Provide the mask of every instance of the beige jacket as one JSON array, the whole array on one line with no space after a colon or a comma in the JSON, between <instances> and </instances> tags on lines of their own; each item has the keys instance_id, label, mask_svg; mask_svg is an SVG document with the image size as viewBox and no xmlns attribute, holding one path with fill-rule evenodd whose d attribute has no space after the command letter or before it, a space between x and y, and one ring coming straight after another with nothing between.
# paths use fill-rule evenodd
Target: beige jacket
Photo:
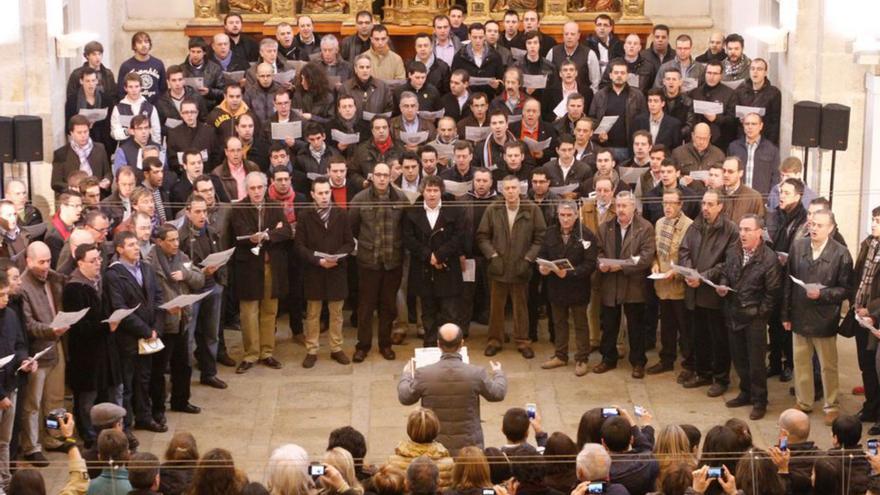
<instances>
[{"instance_id":1,"label":"beige jacket","mask_svg":"<svg viewBox=\"0 0 880 495\"><path fill-rule=\"evenodd\" d=\"M665 273L672 269L671 263L679 263L679 248L686 232L693 221L682 213L677 219L660 218L655 227L655 244L656 256L652 268L652 272L659 273ZM685 281L679 274L675 274L667 279L654 281L655 289L658 298L662 300L683 300L685 293ZM672 237L669 252L665 254L661 253L660 244L662 232L668 228L672 228Z\"/></svg>"},{"instance_id":2,"label":"beige jacket","mask_svg":"<svg viewBox=\"0 0 880 495\"><path fill-rule=\"evenodd\" d=\"M405 472L412 461L418 457L424 455L430 458L437 465L439 472L439 487L441 490L451 486L454 462L448 450L440 443L435 441L429 444L416 443L408 439L399 443L395 449L395 453L389 457L388 463L400 469Z\"/></svg>"}]
</instances>

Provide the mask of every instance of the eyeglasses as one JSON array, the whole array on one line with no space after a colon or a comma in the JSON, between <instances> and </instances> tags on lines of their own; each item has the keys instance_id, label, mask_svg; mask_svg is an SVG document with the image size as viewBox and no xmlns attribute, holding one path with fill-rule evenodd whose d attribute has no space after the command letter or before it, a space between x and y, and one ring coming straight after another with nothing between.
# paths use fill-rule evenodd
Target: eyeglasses
<instances>
[{"instance_id":1,"label":"eyeglasses","mask_svg":"<svg viewBox=\"0 0 880 495\"><path fill-rule=\"evenodd\" d=\"M372 177L385 178L390 177L390 174L388 173L375 173L375 171L372 175L374 176Z\"/></svg>"}]
</instances>

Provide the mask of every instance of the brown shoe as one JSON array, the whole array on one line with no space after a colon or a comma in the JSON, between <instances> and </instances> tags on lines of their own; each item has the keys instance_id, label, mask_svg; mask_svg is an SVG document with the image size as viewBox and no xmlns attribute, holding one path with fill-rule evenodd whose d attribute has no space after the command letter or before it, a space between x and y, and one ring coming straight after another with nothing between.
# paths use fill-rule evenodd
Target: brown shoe
<instances>
[{"instance_id":1,"label":"brown shoe","mask_svg":"<svg viewBox=\"0 0 880 495\"><path fill-rule=\"evenodd\" d=\"M631 374L632 378L639 379L643 379L645 376L645 367L643 366L635 366L633 369Z\"/></svg>"},{"instance_id":2,"label":"brown shoe","mask_svg":"<svg viewBox=\"0 0 880 495\"><path fill-rule=\"evenodd\" d=\"M282 364L278 360L271 356L260 360L260 363L264 365L273 369L282 369Z\"/></svg>"},{"instance_id":3,"label":"brown shoe","mask_svg":"<svg viewBox=\"0 0 880 495\"><path fill-rule=\"evenodd\" d=\"M829 412L825 414L824 418L824 422L826 426L832 426L833 422L839 417L840 413L840 412L835 410Z\"/></svg>"},{"instance_id":4,"label":"brown shoe","mask_svg":"<svg viewBox=\"0 0 880 495\"><path fill-rule=\"evenodd\" d=\"M395 360L396 356L395 352L390 348L386 348L384 349L380 349L380 355L386 360Z\"/></svg>"},{"instance_id":5,"label":"brown shoe","mask_svg":"<svg viewBox=\"0 0 880 495\"><path fill-rule=\"evenodd\" d=\"M307 354L302 363L302 367L308 369L314 367L316 363L317 359L317 355L315 354Z\"/></svg>"},{"instance_id":6,"label":"brown shoe","mask_svg":"<svg viewBox=\"0 0 880 495\"><path fill-rule=\"evenodd\" d=\"M593 368L593 372L597 374L602 374L609 371L614 369L617 367L616 363L612 364L607 363L602 361Z\"/></svg>"},{"instance_id":7,"label":"brown shoe","mask_svg":"<svg viewBox=\"0 0 880 495\"><path fill-rule=\"evenodd\" d=\"M567 362L554 355L553 357L543 363L541 366L542 369L553 369L566 366Z\"/></svg>"},{"instance_id":8,"label":"brown shoe","mask_svg":"<svg viewBox=\"0 0 880 495\"><path fill-rule=\"evenodd\" d=\"M589 371L588 363L584 361L578 361L575 365L575 375L579 377L586 375Z\"/></svg>"},{"instance_id":9,"label":"brown shoe","mask_svg":"<svg viewBox=\"0 0 880 495\"><path fill-rule=\"evenodd\" d=\"M342 351L338 351L336 352L332 352L330 355L331 358L340 364L345 365L350 364L350 360L346 354Z\"/></svg>"},{"instance_id":10,"label":"brown shoe","mask_svg":"<svg viewBox=\"0 0 880 495\"><path fill-rule=\"evenodd\" d=\"M391 334L391 341L393 345L400 345L404 343L406 339L406 334L402 332L396 332Z\"/></svg>"},{"instance_id":11,"label":"brown shoe","mask_svg":"<svg viewBox=\"0 0 880 495\"><path fill-rule=\"evenodd\" d=\"M766 406L761 406L755 405L750 413L749 418L756 421L761 419L765 416L766 412Z\"/></svg>"}]
</instances>

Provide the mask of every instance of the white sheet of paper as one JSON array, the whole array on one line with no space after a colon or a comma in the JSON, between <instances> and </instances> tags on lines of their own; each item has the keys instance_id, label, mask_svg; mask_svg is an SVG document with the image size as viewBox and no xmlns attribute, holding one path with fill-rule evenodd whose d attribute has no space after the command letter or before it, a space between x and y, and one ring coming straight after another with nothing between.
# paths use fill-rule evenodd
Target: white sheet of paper
<instances>
[{"instance_id":1,"label":"white sheet of paper","mask_svg":"<svg viewBox=\"0 0 880 495\"><path fill-rule=\"evenodd\" d=\"M430 144L437 152L439 158L446 158L450 160L454 157L454 144L446 144L435 142Z\"/></svg>"},{"instance_id":2,"label":"white sheet of paper","mask_svg":"<svg viewBox=\"0 0 880 495\"><path fill-rule=\"evenodd\" d=\"M419 117L430 120L434 120L442 118L445 114L445 109L441 109L436 111L424 111L420 110L418 113Z\"/></svg>"},{"instance_id":3,"label":"white sheet of paper","mask_svg":"<svg viewBox=\"0 0 880 495\"><path fill-rule=\"evenodd\" d=\"M639 256L633 256L633 257L625 259L602 258L598 258L598 263L610 266L633 266L639 262L640 258Z\"/></svg>"},{"instance_id":4,"label":"white sheet of paper","mask_svg":"<svg viewBox=\"0 0 880 495\"><path fill-rule=\"evenodd\" d=\"M381 116L386 118L390 118L392 113L393 112L375 113L370 112L366 111L362 111L362 116L363 120L371 121L375 116Z\"/></svg>"},{"instance_id":5,"label":"white sheet of paper","mask_svg":"<svg viewBox=\"0 0 880 495\"><path fill-rule=\"evenodd\" d=\"M184 84L193 88L197 90L204 88L204 77L185 77L184 80Z\"/></svg>"},{"instance_id":6,"label":"white sheet of paper","mask_svg":"<svg viewBox=\"0 0 880 495\"><path fill-rule=\"evenodd\" d=\"M558 259L554 260L548 260L541 258L536 258L536 262L539 266L543 266L548 268L554 272L557 268L566 271L570 271L575 270L569 259L565 258Z\"/></svg>"},{"instance_id":7,"label":"white sheet of paper","mask_svg":"<svg viewBox=\"0 0 880 495\"><path fill-rule=\"evenodd\" d=\"M736 105L735 110L735 114L737 118L743 118L747 115L751 113L757 114L763 117L766 113L766 107L757 107L740 105Z\"/></svg>"},{"instance_id":8,"label":"white sheet of paper","mask_svg":"<svg viewBox=\"0 0 880 495\"><path fill-rule=\"evenodd\" d=\"M325 253L323 252L315 251L314 256L332 261L336 261L344 258L348 256L348 253L332 254Z\"/></svg>"},{"instance_id":9,"label":"white sheet of paper","mask_svg":"<svg viewBox=\"0 0 880 495\"><path fill-rule=\"evenodd\" d=\"M406 144L413 145L417 145L426 142L429 136L429 131L420 131L418 132L399 132L399 139Z\"/></svg>"},{"instance_id":10,"label":"white sheet of paper","mask_svg":"<svg viewBox=\"0 0 880 495\"><path fill-rule=\"evenodd\" d=\"M470 190L472 185L472 181L463 182L459 182L448 180L444 180L444 186L446 193L450 194L454 196L462 196L466 194Z\"/></svg>"},{"instance_id":11,"label":"white sheet of paper","mask_svg":"<svg viewBox=\"0 0 880 495\"><path fill-rule=\"evenodd\" d=\"M440 361L443 354L439 347L415 348L414 351L414 358L415 369L434 364ZM463 346L459 351L460 354L464 363L469 363L469 359L467 347Z\"/></svg>"},{"instance_id":12,"label":"white sheet of paper","mask_svg":"<svg viewBox=\"0 0 880 495\"><path fill-rule=\"evenodd\" d=\"M406 190L400 189L395 187L397 191L404 195L407 199L409 201L410 205L414 205L416 201L421 194L420 192L416 191Z\"/></svg>"},{"instance_id":13,"label":"white sheet of paper","mask_svg":"<svg viewBox=\"0 0 880 495\"><path fill-rule=\"evenodd\" d=\"M644 173L650 167L619 167L618 171L620 178L624 183L629 184L636 184Z\"/></svg>"},{"instance_id":14,"label":"white sheet of paper","mask_svg":"<svg viewBox=\"0 0 880 495\"><path fill-rule=\"evenodd\" d=\"M700 280L707 285L713 288L722 288L726 289L730 292L737 292L737 291L729 287L724 285L716 284L707 278L700 276Z\"/></svg>"},{"instance_id":15,"label":"white sheet of paper","mask_svg":"<svg viewBox=\"0 0 880 495\"><path fill-rule=\"evenodd\" d=\"M100 323L109 323L118 322L124 320L128 316L134 313L140 306L139 304L133 308L129 309L123 308L115 310L109 317Z\"/></svg>"},{"instance_id":16,"label":"white sheet of paper","mask_svg":"<svg viewBox=\"0 0 880 495\"><path fill-rule=\"evenodd\" d=\"M131 121L133 117L132 115L119 115L118 117L120 125L124 128L129 128L130 126Z\"/></svg>"},{"instance_id":17,"label":"white sheet of paper","mask_svg":"<svg viewBox=\"0 0 880 495\"><path fill-rule=\"evenodd\" d=\"M69 327L81 320L88 312L92 308L88 307L76 312L58 312L49 326L53 329L57 329Z\"/></svg>"},{"instance_id":18,"label":"white sheet of paper","mask_svg":"<svg viewBox=\"0 0 880 495\"><path fill-rule=\"evenodd\" d=\"M876 337L880 338L880 330L872 325L870 319L862 317L856 314L855 317L856 322L862 327L867 329L873 333ZM0 366L4 366L1 363Z\"/></svg>"},{"instance_id":19,"label":"white sheet of paper","mask_svg":"<svg viewBox=\"0 0 880 495\"><path fill-rule=\"evenodd\" d=\"M548 138L541 141L537 141L531 138L527 137L522 140L532 152L542 151L548 148L550 145L552 138Z\"/></svg>"},{"instance_id":20,"label":"white sheet of paper","mask_svg":"<svg viewBox=\"0 0 880 495\"><path fill-rule=\"evenodd\" d=\"M201 261L200 266L205 267L213 266L220 267L226 264L231 258L236 248L234 247L223 251L212 253Z\"/></svg>"},{"instance_id":21,"label":"white sheet of paper","mask_svg":"<svg viewBox=\"0 0 880 495\"><path fill-rule=\"evenodd\" d=\"M463 282L475 282L476 263L475 259L465 259L464 271L462 272Z\"/></svg>"},{"instance_id":22,"label":"white sheet of paper","mask_svg":"<svg viewBox=\"0 0 880 495\"><path fill-rule=\"evenodd\" d=\"M527 54L527 51L523 49L512 47L510 49L511 55L514 60L519 61L523 60Z\"/></svg>"},{"instance_id":23,"label":"white sheet of paper","mask_svg":"<svg viewBox=\"0 0 880 495\"><path fill-rule=\"evenodd\" d=\"M686 278L700 278L700 273L696 270L692 268L681 266L674 263L671 263L672 270Z\"/></svg>"},{"instance_id":24,"label":"white sheet of paper","mask_svg":"<svg viewBox=\"0 0 880 495\"><path fill-rule=\"evenodd\" d=\"M159 306L159 308L164 309L182 308L190 306L210 295L212 291L207 291L197 294L183 294L176 297L164 304Z\"/></svg>"},{"instance_id":25,"label":"white sheet of paper","mask_svg":"<svg viewBox=\"0 0 880 495\"><path fill-rule=\"evenodd\" d=\"M561 195L577 191L581 184L573 183L575 184L568 184L561 186L550 187L550 191L557 195Z\"/></svg>"},{"instance_id":26,"label":"white sheet of paper","mask_svg":"<svg viewBox=\"0 0 880 495\"><path fill-rule=\"evenodd\" d=\"M487 126L482 127L474 126L465 126L465 139L474 142L484 140L491 134L491 128Z\"/></svg>"},{"instance_id":27,"label":"white sheet of paper","mask_svg":"<svg viewBox=\"0 0 880 495\"><path fill-rule=\"evenodd\" d=\"M51 350L54 348L54 344L48 346L42 350L36 353L32 358L32 359L37 360L41 358Z\"/></svg>"},{"instance_id":28,"label":"white sheet of paper","mask_svg":"<svg viewBox=\"0 0 880 495\"><path fill-rule=\"evenodd\" d=\"M286 138L297 139L302 137L302 121L295 121L293 122L280 123L276 122L271 123L271 138L274 140L285 140Z\"/></svg>"},{"instance_id":29,"label":"white sheet of paper","mask_svg":"<svg viewBox=\"0 0 880 495\"><path fill-rule=\"evenodd\" d=\"M1 359L0 360L0 368L4 367L7 364L13 360L15 356L15 354L11 354L7 356L6 356Z\"/></svg>"},{"instance_id":30,"label":"white sheet of paper","mask_svg":"<svg viewBox=\"0 0 880 495\"><path fill-rule=\"evenodd\" d=\"M309 172L306 174L308 180L313 181L321 177L326 177L326 174L324 174L313 172Z\"/></svg>"},{"instance_id":31,"label":"white sheet of paper","mask_svg":"<svg viewBox=\"0 0 880 495\"><path fill-rule=\"evenodd\" d=\"M138 339L138 353L141 355L147 355L156 353L165 348L164 344L160 338L156 338L155 340L143 339Z\"/></svg>"},{"instance_id":32,"label":"white sheet of paper","mask_svg":"<svg viewBox=\"0 0 880 495\"><path fill-rule=\"evenodd\" d=\"M245 71L241 70L237 71L225 72L222 73L227 82L232 83L237 83L245 77Z\"/></svg>"},{"instance_id":33,"label":"white sheet of paper","mask_svg":"<svg viewBox=\"0 0 880 495\"><path fill-rule=\"evenodd\" d=\"M469 82L470 87L481 86L487 86L491 82L497 79L490 77L470 77Z\"/></svg>"},{"instance_id":34,"label":"white sheet of paper","mask_svg":"<svg viewBox=\"0 0 880 495\"><path fill-rule=\"evenodd\" d=\"M739 86L743 84L745 80L743 79L736 79L738 80L726 81L721 81L721 83L733 90L737 89Z\"/></svg>"},{"instance_id":35,"label":"white sheet of paper","mask_svg":"<svg viewBox=\"0 0 880 495\"><path fill-rule=\"evenodd\" d=\"M641 87L640 86L640 78L638 74L634 73L629 73L627 77L627 84L632 87L637 88Z\"/></svg>"},{"instance_id":36,"label":"white sheet of paper","mask_svg":"<svg viewBox=\"0 0 880 495\"><path fill-rule=\"evenodd\" d=\"M723 113L723 104L719 102L713 102L702 100L693 100L694 113L706 115L717 115Z\"/></svg>"},{"instance_id":37,"label":"white sheet of paper","mask_svg":"<svg viewBox=\"0 0 880 495\"><path fill-rule=\"evenodd\" d=\"M653 280L663 280L667 279L667 274L665 273L653 273L647 276L647 278Z\"/></svg>"},{"instance_id":38,"label":"white sheet of paper","mask_svg":"<svg viewBox=\"0 0 880 495\"><path fill-rule=\"evenodd\" d=\"M510 124L523 121L522 120L522 115L520 114L516 114L512 115L508 115L508 124Z\"/></svg>"},{"instance_id":39,"label":"white sheet of paper","mask_svg":"<svg viewBox=\"0 0 880 495\"><path fill-rule=\"evenodd\" d=\"M688 175L695 180L699 180L704 182L709 179L709 170L692 170Z\"/></svg>"},{"instance_id":40,"label":"white sheet of paper","mask_svg":"<svg viewBox=\"0 0 880 495\"><path fill-rule=\"evenodd\" d=\"M273 80L281 84L290 83L294 78L296 74L296 69L284 70L286 71L276 73L273 78Z\"/></svg>"},{"instance_id":41,"label":"white sheet of paper","mask_svg":"<svg viewBox=\"0 0 880 495\"><path fill-rule=\"evenodd\" d=\"M179 119L171 118L170 117L165 120L165 124L166 128L171 129L178 127L183 124L183 121Z\"/></svg>"},{"instance_id":42,"label":"white sheet of paper","mask_svg":"<svg viewBox=\"0 0 880 495\"><path fill-rule=\"evenodd\" d=\"M604 116L595 131L595 134L599 134L606 133L612 128L619 118L619 116Z\"/></svg>"},{"instance_id":43,"label":"white sheet of paper","mask_svg":"<svg viewBox=\"0 0 880 495\"><path fill-rule=\"evenodd\" d=\"M537 75L523 74L523 88L528 89L545 89L547 85L547 74L541 74Z\"/></svg>"},{"instance_id":44,"label":"white sheet of paper","mask_svg":"<svg viewBox=\"0 0 880 495\"><path fill-rule=\"evenodd\" d=\"M783 252L776 252L777 257L782 260L783 263L787 262L788 256L789 258L789 253Z\"/></svg>"},{"instance_id":45,"label":"white sheet of paper","mask_svg":"<svg viewBox=\"0 0 880 495\"><path fill-rule=\"evenodd\" d=\"M331 138L339 144L355 144L359 143L360 139L360 135L357 133L345 133L338 129L331 129Z\"/></svg>"},{"instance_id":46,"label":"white sheet of paper","mask_svg":"<svg viewBox=\"0 0 880 495\"><path fill-rule=\"evenodd\" d=\"M816 290L820 290L827 287L822 284L818 283L807 283L797 278L792 275L790 275L791 280L796 284L808 291L815 289Z\"/></svg>"},{"instance_id":47,"label":"white sheet of paper","mask_svg":"<svg viewBox=\"0 0 880 495\"><path fill-rule=\"evenodd\" d=\"M252 236L257 233L255 231L255 233L236 236L236 240L240 241L245 240L249 240L251 236ZM268 229L266 229L262 232L267 233L268 233Z\"/></svg>"},{"instance_id":48,"label":"white sheet of paper","mask_svg":"<svg viewBox=\"0 0 880 495\"><path fill-rule=\"evenodd\" d=\"M88 109L83 108L79 110L78 114L85 116L90 123L94 123L106 119L108 112L108 108Z\"/></svg>"},{"instance_id":49,"label":"white sheet of paper","mask_svg":"<svg viewBox=\"0 0 880 495\"><path fill-rule=\"evenodd\" d=\"M688 92L698 87L699 81L695 78L687 77L682 80L682 86L681 90L684 92Z\"/></svg>"},{"instance_id":50,"label":"white sheet of paper","mask_svg":"<svg viewBox=\"0 0 880 495\"><path fill-rule=\"evenodd\" d=\"M558 119L562 117L567 113L567 99L562 99L559 103L554 109L554 113Z\"/></svg>"}]
</instances>

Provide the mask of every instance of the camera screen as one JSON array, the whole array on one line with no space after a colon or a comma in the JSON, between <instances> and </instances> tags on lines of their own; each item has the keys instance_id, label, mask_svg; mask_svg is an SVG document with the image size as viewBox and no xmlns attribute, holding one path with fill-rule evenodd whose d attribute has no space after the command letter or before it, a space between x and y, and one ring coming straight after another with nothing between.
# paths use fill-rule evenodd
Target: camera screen
<instances>
[{"instance_id":1,"label":"camera screen","mask_svg":"<svg viewBox=\"0 0 880 495\"><path fill-rule=\"evenodd\" d=\"M719 467L712 467L714 468L709 468L708 473L708 477L711 478L720 478L722 473L722 469Z\"/></svg>"},{"instance_id":2,"label":"camera screen","mask_svg":"<svg viewBox=\"0 0 880 495\"><path fill-rule=\"evenodd\" d=\"M609 407L607 407L602 409L602 413L603 417L607 417L620 415L619 414L619 412L617 408Z\"/></svg>"},{"instance_id":3,"label":"camera screen","mask_svg":"<svg viewBox=\"0 0 880 495\"><path fill-rule=\"evenodd\" d=\"M58 421L56 420L47 418L46 421L46 427L49 429L58 429L60 426Z\"/></svg>"},{"instance_id":4,"label":"camera screen","mask_svg":"<svg viewBox=\"0 0 880 495\"><path fill-rule=\"evenodd\" d=\"M598 483L592 483L588 485L587 492L589 494L603 494L604 492L604 483L600 482L596 482Z\"/></svg>"},{"instance_id":5,"label":"camera screen","mask_svg":"<svg viewBox=\"0 0 880 495\"><path fill-rule=\"evenodd\" d=\"M492 488L485 488L482 490L482 494L485 495L495 495L495 490Z\"/></svg>"},{"instance_id":6,"label":"camera screen","mask_svg":"<svg viewBox=\"0 0 880 495\"><path fill-rule=\"evenodd\" d=\"M878 449L878 442L876 439L872 439L867 441L867 445L869 452L873 455L877 455Z\"/></svg>"},{"instance_id":7,"label":"camera screen","mask_svg":"<svg viewBox=\"0 0 880 495\"><path fill-rule=\"evenodd\" d=\"M323 465L311 465L310 467L310 471L309 471L311 476L320 476L324 475L325 471L325 469Z\"/></svg>"}]
</instances>

